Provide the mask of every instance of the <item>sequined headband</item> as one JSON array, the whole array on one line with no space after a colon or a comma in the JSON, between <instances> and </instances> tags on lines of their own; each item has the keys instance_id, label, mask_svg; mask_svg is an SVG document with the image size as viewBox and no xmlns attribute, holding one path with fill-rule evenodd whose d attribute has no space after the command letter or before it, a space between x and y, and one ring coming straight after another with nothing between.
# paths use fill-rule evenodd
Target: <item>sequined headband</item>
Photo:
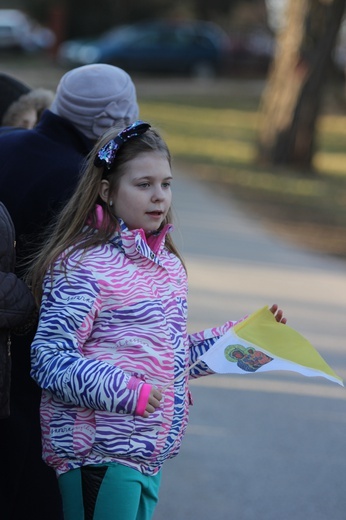
<instances>
[{"instance_id":1,"label":"sequined headband","mask_svg":"<svg viewBox=\"0 0 346 520\"><path fill-rule=\"evenodd\" d=\"M108 169L110 169L113 163L117 153L121 146L125 143L130 139L134 137L138 136L144 133L152 126L148 123L140 120L138 120L123 130L113 139L100 149L94 161L94 165L98 167L104 166Z\"/></svg>"}]
</instances>

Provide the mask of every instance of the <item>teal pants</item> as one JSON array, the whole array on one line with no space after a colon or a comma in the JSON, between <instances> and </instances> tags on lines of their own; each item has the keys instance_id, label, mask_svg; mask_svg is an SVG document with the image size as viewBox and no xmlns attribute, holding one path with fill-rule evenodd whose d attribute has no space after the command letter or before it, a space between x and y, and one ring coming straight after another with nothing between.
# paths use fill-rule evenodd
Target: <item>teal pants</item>
<instances>
[{"instance_id":1,"label":"teal pants","mask_svg":"<svg viewBox=\"0 0 346 520\"><path fill-rule=\"evenodd\" d=\"M107 465L91 465L70 471L60 476L58 480L63 502L64 520L151 520L157 502L161 476L160 472L154 476L146 476L131 468L118 464L111 464Z\"/></svg>"}]
</instances>

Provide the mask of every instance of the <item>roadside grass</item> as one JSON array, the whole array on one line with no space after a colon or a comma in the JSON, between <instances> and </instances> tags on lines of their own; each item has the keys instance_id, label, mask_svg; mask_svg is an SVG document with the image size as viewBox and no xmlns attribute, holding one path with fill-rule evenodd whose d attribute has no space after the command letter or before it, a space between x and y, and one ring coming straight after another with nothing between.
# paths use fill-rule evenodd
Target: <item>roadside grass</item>
<instances>
[{"instance_id":1,"label":"roadside grass","mask_svg":"<svg viewBox=\"0 0 346 520\"><path fill-rule=\"evenodd\" d=\"M314 173L308 173L287 168L262 167L256 164L256 147L259 129L259 97L248 93L236 95L214 94L211 88L206 95L182 95L162 94L154 97L144 96L139 98L141 118L148 120L162 132L168 143L176 164L193 175L218 189L227 190L246 205L247 209L253 212L275 231L314 250L346 258L346 113L323 113L318 120L318 144L314 159Z\"/></svg>"}]
</instances>

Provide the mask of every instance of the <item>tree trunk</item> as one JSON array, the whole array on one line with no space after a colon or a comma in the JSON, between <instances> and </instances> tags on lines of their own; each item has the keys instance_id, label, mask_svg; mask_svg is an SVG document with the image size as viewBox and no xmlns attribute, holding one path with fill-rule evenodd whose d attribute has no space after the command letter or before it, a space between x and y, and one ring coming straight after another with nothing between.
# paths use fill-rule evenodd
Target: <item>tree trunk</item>
<instances>
[{"instance_id":1,"label":"tree trunk","mask_svg":"<svg viewBox=\"0 0 346 520\"><path fill-rule=\"evenodd\" d=\"M312 161L315 145L315 134L316 122L320 109L323 88L330 66L332 53L346 4L346 0L289 0L287 11L287 23L277 38L277 52L268 79L267 86L262 97L258 160L262 163L291 166L306 170L312 170Z\"/></svg>"}]
</instances>

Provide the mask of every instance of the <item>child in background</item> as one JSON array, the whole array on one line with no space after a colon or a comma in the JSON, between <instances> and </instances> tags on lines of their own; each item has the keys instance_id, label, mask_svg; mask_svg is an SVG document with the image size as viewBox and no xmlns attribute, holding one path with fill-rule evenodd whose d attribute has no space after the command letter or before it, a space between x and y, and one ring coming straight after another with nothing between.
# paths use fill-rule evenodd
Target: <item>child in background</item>
<instances>
[{"instance_id":1,"label":"child in background","mask_svg":"<svg viewBox=\"0 0 346 520\"><path fill-rule=\"evenodd\" d=\"M73 196L62 212L46 244L31 271L31 279L36 297L41 303L40 321L32 347L32 377L43 389L41 416L44 461L56 470L63 500L65 520L150 520L157 502L162 462L178 453L188 419L188 408L191 402L187 380L213 373L203 362L188 370L211 345L235 323L230 321L221 326L191 335L187 335L187 277L184 265L170 235L171 227L172 175L170 154L165 142L148 123L138 121L121 131L110 129L99 141L89 156L87 165ZM271 309L277 321L286 322L275 304Z\"/></svg>"},{"instance_id":2,"label":"child in background","mask_svg":"<svg viewBox=\"0 0 346 520\"><path fill-rule=\"evenodd\" d=\"M6 133L15 128L23 128L30 129L34 127L40 119L43 112L51 106L55 95L53 91L42 88L31 88L14 77L4 73L0 73L0 133Z\"/></svg>"}]
</instances>

